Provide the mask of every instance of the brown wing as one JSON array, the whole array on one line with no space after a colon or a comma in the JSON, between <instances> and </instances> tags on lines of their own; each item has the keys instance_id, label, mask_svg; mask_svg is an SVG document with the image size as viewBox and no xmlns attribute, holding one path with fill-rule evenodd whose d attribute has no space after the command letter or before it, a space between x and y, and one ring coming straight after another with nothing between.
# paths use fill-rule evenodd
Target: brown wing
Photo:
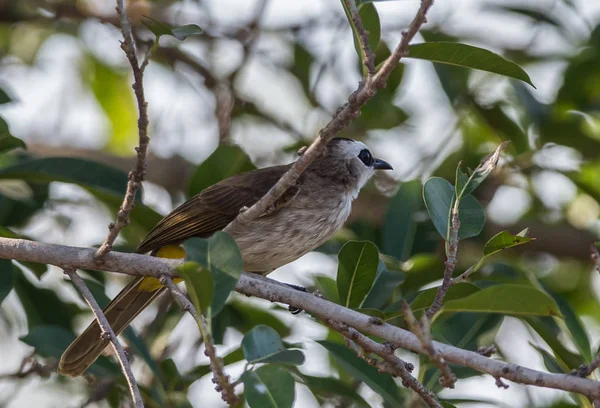
<instances>
[{"instance_id":1,"label":"brown wing","mask_svg":"<svg viewBox=\"0 0 600 408\"><path fill-rule=\"evenodd\" d=\"M137 252L144 253L156 250L166 245L180 243L191 237L209 237L215 232L224 228L238 215L241 208L245 206L250 207L264 195L290 167L289 165L274 166L243 173L224 180L206 189L178 207L158 223L139 245Z\"/></svg>"}]
</instances>

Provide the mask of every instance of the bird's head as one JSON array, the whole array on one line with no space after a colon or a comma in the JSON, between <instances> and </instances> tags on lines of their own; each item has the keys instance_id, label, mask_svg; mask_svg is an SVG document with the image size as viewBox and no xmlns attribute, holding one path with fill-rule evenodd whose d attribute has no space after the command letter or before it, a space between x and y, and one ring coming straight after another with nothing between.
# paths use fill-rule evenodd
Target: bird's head
<instances>
[{"instance_id":1,"label":"bird's head","mask_svg":"<svg viewBox=\"0 0 600 408\"><path fill-rule=\"evenodd\" d=\"M376 170L391 170L392 166L388 163L380 159L375 158L365 144L359 141L343 138L334 138L328 144L323 156L313 164L312 168L323 176L343 181L351 190L355 196L370 178L374 175Z\"/></svg>"}]
</instances>

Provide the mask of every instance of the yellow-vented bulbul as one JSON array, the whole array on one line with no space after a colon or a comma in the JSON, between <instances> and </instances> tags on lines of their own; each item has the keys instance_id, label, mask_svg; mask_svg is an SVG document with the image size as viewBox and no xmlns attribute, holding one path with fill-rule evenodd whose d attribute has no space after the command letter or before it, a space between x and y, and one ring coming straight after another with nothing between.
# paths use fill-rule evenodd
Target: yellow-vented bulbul
<instances>
[{"instance_id":1,"label":"yellow-vented bulbul","mask_svg":"<svg viewBox=\"0 0 600 408\"><path fill-rule=\"evenodd\" d=\"M350 214L352 201L356 198L360 190L378 169L392 169L389 164L373 157L368 149L362 142L336 137L327 146L323 154L314 161L299 178L295 186L291 187L260 217L247 224L226 230L235 240L241 251L244 271L266 275L275 269L293 261L322 244L341 228ZM292 164L259 169L230 177L206 189L178 207L158 223L137 248L137 253L146 253L165 258L183 258L185 254L179 244L191 237L209 238L215 231L223 230L237 216L243 207L250 207L269 191ZM121 333L139 313L165 290L156 278L139 277L134 279L113 299L104 312L115 334ZM88 327L65 351L60 361L58 371L68 376L80 376L95 361L109 343L109 339L102 339L99 324L94 320Z\"/></svg>"}]
</instances>

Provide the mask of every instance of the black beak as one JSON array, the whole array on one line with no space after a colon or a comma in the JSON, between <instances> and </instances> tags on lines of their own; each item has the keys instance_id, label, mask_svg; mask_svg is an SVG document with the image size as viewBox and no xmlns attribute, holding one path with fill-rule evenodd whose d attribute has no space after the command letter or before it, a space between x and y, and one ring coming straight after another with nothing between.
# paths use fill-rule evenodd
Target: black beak
<instances>
[{"instance_id":1,"label":"black beak","mask_svg":"<svg viewBox=\"0 0 600 408\"><path fill-rule=\"evenodd\" d=\"M377 170L393 170L393 167L388 163L380 159L375 159L374 161L373 168Z\"/></svg>"}]
</instances>

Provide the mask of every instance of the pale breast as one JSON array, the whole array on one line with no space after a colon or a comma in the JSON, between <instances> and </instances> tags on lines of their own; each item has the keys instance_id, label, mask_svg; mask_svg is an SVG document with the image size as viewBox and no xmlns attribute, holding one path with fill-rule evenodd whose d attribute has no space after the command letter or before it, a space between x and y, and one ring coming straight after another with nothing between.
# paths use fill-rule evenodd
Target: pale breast
<instances>
[{"instance_id":1,"label":"pale breast","mask_svg":"<svg viewBox=\"0 0 600 408\"><path fill-rule=\"evenodd\" d=\"M311 200L305 196L296 198L293 203L271 215L255 220L247 226L230 232L240 248L244 262L244 270L249 272L268 273L281 266L293 261L322 244L341 228L350 215L352 199L352 195L344 195L337 200L326 200L322 204L318 200Z\"/></svg>"}]
</instances>

